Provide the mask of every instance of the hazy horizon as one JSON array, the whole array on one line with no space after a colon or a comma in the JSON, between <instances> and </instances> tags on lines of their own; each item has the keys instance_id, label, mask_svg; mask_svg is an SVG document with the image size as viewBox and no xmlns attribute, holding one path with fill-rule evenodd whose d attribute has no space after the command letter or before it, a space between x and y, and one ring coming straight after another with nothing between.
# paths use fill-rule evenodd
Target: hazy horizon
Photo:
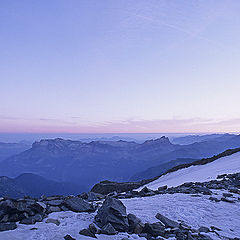
<instances>
[{"instance_id":1,"label":"hazy horizon","mask_svg":"<svg viewBox=\"0 0 240 240\"><path fill-rule=\"evenodd\" d=\"M141 142L152 139L156 139L164 136L169 137L170 141L177 137L181 137L193 135L201 135L199 136L214 134L233 134L237 135L240 132L230 133L0 133L0 142L7 142L9 143L26 141L30 143L44 139L49 139L62 138L68 140L75 140L86 141L99 140L103 139L115 141L119 140L132 141L136 141Z\"/></svg>"}]
</instances>

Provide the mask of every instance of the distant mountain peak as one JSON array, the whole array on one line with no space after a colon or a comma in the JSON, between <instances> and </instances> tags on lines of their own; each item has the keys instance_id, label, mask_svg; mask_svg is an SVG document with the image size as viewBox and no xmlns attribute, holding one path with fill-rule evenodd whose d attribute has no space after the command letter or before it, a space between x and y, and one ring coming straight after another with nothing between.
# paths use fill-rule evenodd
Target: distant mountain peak
<instances>
[{"instance_id":1,"label":"distant mountain peak","mask_svg":"<svg viewBox=\"0 0 240 240\"><path fill-rule=\"evenodd\" d=\"M164 136L160 137L162 138L153 139L145 141L143 144L169 144L167 145L172 144L169 139L168 137Z\"/></svg>"}]
</instances>

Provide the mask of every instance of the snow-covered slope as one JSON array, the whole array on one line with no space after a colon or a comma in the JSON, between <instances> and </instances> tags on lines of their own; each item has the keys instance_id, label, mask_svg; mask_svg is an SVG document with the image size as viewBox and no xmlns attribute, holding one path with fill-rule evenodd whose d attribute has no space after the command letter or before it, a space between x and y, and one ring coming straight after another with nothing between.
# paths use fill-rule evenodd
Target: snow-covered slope
<instances>
[{"instance_id":1,"label":"snow-covered slope","mask_svg":"<svg viewBox=\"0 0 240 240\"><path fill-rule=\"evenodd\" d=\"M149 197L128 199L123 200L124 205L126 206L129 213L133 213L145 222L157 222L155 217L158 212L164 215L175 221L179 220L196 229L202 226L211 227L212 225L221 229L220 234L221 236L233 238L236 237L240 237L240 217L239 219L240 211L240 201L233 204L225 202L216 203L209 200L209 196L202 195L198 197L190 196L192 195L177 193L179 194L166 194ZM208 234L213 240L223 239L214 234ZM214 196L219 198L224 191L215 191ZM236 193L235 198L239 197Z\"/></svg>"},{"instance_id":2,"label":"snow-covered slope","mask_svg":"<svg viewBox=\"0 0 240 240\"><path fill-rule=\"evenodd\" d=\"M203 165L192 166L187 168L181 169L167 174L162 176L158 179L146 185L149 189L155 190L159 187L165 185L171 187L178 186L186 182L204 182L216 179L217 175L224 174L228 174L233 173L240 172L240 152L218 159L213 162ZM142 189L143 187L139 188Z\"/></svg>"}]
</instances>

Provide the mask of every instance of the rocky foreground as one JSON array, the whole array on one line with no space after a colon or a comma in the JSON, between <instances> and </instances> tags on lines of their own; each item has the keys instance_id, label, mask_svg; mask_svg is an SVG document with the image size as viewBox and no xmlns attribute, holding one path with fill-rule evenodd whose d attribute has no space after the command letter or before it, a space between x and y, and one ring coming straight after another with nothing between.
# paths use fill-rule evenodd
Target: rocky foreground
<instances>
[{"instance_id":1,"label":"rocky foreground","mask_svg":"<svg viewBox=\"0 0 240 240\"><path fill-rule=\"evenodd\" d=\"M188 195L197 201L201 196L205 196L209 204L218 204L222 202L230 206L234 206L240 202L240 173L232 174L218 176L218 179L202 183L186 183L180 186L172 188L167 188L167 186L162 186L157 190L153 191L145 187L140 191L130 191L123 193L112 192L106 195L98 193L91 192L76 196L70 196L66 197L62 196L42 197L38 199L27 197L20 199L0 198L0 231L3 232L15 229L23 225L31 225L38 222L43 222L55 225L61 227L61 220L47 217L52 213L63 212L89 213L94 215L91 219L91 223L79 229L79 236L87 236L91 238L98 238L102 235L109 236L116 235L120 232L128 234L125 236L137 235L141 238L150 239L175 239L182 240L186 239L193 240L213 239L210 237L215 235L215 239L231 239L240 239L239 236L232 238L228 237L222 238L221 229L217 226L203 226L196 228L191 227L183 221L176 221L169 218L158 209L155 215L155 222L147 222L138 217L134 213L127 212L124 204L127 199L146 199L146 201L152 197L156 197L171 194L172 198L180 194ZM65 235L64 239L68 240L75 239L70 233ZM32 231L38 229L33 226ZM178 206L172 206L173 209Z\"/></svg>"}]
</instances>

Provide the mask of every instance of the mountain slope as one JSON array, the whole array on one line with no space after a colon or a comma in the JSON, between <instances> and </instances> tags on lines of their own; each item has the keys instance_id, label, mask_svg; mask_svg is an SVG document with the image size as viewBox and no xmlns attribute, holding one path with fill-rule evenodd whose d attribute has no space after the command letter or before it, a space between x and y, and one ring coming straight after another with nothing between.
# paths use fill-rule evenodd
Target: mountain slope
<instances>
[{"instance_id":1,"label":"mountain slope","mask_svg":"<svg viewBox=\"0 0 240 240\"><path fill-rule=\"evenodd\" d=\"M129 181L138 181L142 180L149 179L153 178L162 174L168 170L174 167L179 165L184 164L190 163L196 161L196 159L186 158L179 158L174 160L149 168L147 170L140 172L137 173L130 178Z\"/></svg>"},{"instance_id":2,"label":"mountain slope","mask_svg":"<svg viewBox=\"0 0 240 240\"><path fill-rule=\"evenodd\" d=\"M82 186L70 183L53 181L34 174L29 173L25 173L15 178L0 177L0 196L8 196L14 198L19 198L28 195L34 197L39 197L42 195L50 196L51 195L69 195L73 194L77 195L87 190L87 189Z\"/></svg>"},{"instance_id":3,"label":"mountain slope","mask_svg":"<svg viewBox=\"0 0 240 240\"><path fill-rule=\"evenodd\" d=\"M175 171L170 172L161 176L156 180L144 186L154 190L158 189L158 187L166 185L170 187L178 186L186 182L204 182L216 179L218 175L225 174L236 173L240 172L240 148L237 152L228 156L221 157L211 162L204 164L194 165L184 168L178 169Z\"/></svg>"},{"instance_id":4,"label":"mountain slope","mask_svg":"<svg viewBox=\"0 0 240 240\"><path fill-rule=\"evenodd\" d=\"M18 183L13 179L3 176L1 176L0 179L0 198L4 196L10 196L8 197L18 198L22 197L27 194L26 190Z\"/></svg>"},{"instance_id":5,"label":"mountain slope","mask_svg":"<svg viewBox=\"0 0 240 240\"><path fill-rule=\"evenodd\" d=\"M9 157L20 153L30 148L31 146L30 144L20 143L6 143L0 142L0 162L5 159Z\"/></svg>"}]
</instances>

